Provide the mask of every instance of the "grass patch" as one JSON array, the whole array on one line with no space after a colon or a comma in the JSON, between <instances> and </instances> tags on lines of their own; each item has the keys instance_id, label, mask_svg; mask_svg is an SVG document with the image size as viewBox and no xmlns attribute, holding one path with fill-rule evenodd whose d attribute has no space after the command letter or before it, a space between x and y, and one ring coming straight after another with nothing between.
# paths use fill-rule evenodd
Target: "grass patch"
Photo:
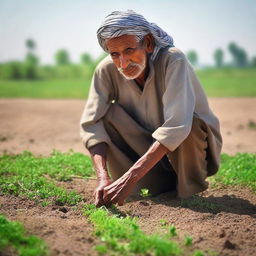
<instances>
[{"instance_id":1,"label":"grass patch","mask_svg":"<svg viewBox=\"0 0 256 256\"><path fill-rule=\"evenodd\" d=\"M197 70L197 74L202 85L206 92L209 97L256 97L256 68L247 68L243 69L233 68L218 69L213 69Z\"/></svg>"},{"instance_id":2,"label":"grass patch","mask_svg":"<svg viewBox=\"0 0 256 256\"><path fill-rule=\"evenodd\" d=\"M14 248L17 253L17 255L22 256L43 256L48 255L48 251L46 246L44 242L42 240L35 236L29 236L25 235L25 230L22 224L18 222L12 221L7 220L3 215L0 215L0 250L2 253L4 249L9 248Z\"/></svg>"},{"instance_id":3,"label":"grass patch","mask_svg":"<svg viewBox=\"0 0 256 256\"><path fill-rule=\"evenodd\" d=\"M50 157L35 157L29 152L25 152L22 154L13 156L11 155L4 155L0 157L0 193L11 194L18 196L24 196L34 200L43 200L42 204L45 205L49 204L49 199L58 205L63 205L65 204L74 205L81 200L81 197L73 191L69 192L55 184L54 180L63 181L67 181L71 180L73 176L77 176L86 178L92 174L92 168L90 159L82 154L78 153L71 153L63 154L55 151Z\"/></svg>"},{"instance_id":4,"label":"grass patch","mask_svg":"<svg viewBox=\"0 0 256 256\"><path fill-rule=\"evenodd\" d=\"M87 98L90 84L90 78L85 79L79 79L33 80L0 80L0 98L44 98L49 99L53 98L60 99L83 99ZM256 68L245 68L243 69L233 68L218 69L214 68L211 69L207 69L199 70L196 72L200 81L209 97L256 97Z\"/></svg>"},{"instance_id":5,"label":"grass patch","mask_svg":"<svg viewBox=\"0 0 256 256\"><path fill-rule=\"evenodd\" d=\"M246 186L250 188L256 193L256 154L250 153L239 153L234 156L230 156L226 154L222 154L221 159L221 165L220 169L217 174L209 178L209 179L213 185L220 184L235 186L235 185Z\"/></svg>"},{"instance_id":6,"label":"grass patch","mask_svg":"<svg viewBox=\"0 0 256 256\"><path fill-rule=\"evenodd\" d=\"M140 229L136 222L136 218L126 217L119 217L115 215L110 215L106 208L102 208L98 209L93 205L86 205L85 208L85 214L90 220L94 224L95 230L95 234L102 240L102 244L97 246L96 249L99 253L104 254L111 252L115 252L114 256L115 255L155 255L159 256L176 255L180 255L182 251L176 242L170 240L169 237L172 235L168 234L162 236L158 235L147 235L143 232Z\"/></svg>"},{"instance_id":7,"label":"grass patch","mask_svg":"<svg viewBox=\"0 0 256 256\"><path fill-rule=\"evenodd\" d=\"M17 80L19 81L11 80L0 80L0 98L36 98L57 99L86 99L88 95L90 80L86 81L81 79L80 80L76 79L67 79L63 80Z\"/></svg>"}]
</instances>

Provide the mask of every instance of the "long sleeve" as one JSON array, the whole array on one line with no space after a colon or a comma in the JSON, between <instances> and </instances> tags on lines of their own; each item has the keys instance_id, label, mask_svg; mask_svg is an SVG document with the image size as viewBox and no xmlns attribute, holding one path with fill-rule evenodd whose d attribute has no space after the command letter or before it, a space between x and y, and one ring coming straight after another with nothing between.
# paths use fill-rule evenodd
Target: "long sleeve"
<instances>
[{"instance_id":1,"label":"long sleeve","mask_svg":"<svg viewBox=\"0 0 256 256\"><path fill-rule=\"evenodd\" d=\"M86 148L90 148L90 147L102 142L109 143L110 139L104 127L102 119L107 112L114 98L113 94L114 92L113 87L110 76L110 72L108 72L108 68L105 60L104 62L97 67L92 80L88 99L83 112L80 122L80 136Z\"/></svg>"},{"instance_id":2,"label":"long sleeve","mask_svg":"<svg viewBox=\"0 0 256 256\"><path fill-rule=\"evenodd\" d=\"M164 121L163 125L155 130L152 136L154 138L166 147L171 151L174 151L183 141L188 135L191 129L193 117L195 106L195 95L190 75L189 68L189 64L185 58L185 57L176 59L173 63L171 63L167 66L165 78L165 84L166 88L162 98L163 104Z\"/></svg>"}]
</instances>

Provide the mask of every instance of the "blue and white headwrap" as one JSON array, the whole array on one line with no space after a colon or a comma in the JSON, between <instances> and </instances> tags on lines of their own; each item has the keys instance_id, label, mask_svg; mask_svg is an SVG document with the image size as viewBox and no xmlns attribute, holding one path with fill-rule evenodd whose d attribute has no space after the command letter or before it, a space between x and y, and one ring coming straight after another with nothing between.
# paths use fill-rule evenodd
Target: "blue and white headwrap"
<instances>
[{"instance_id":1,"label":"blue and white headwrap","mask_svg":"<svg viewBox=\"0 0 256 256\"><path fill-rule=\"evenodd\" d=\"M97 31L97 35L99 43L103 50L107 52L105 41L107 39L118 37L124 35L134 35L142 39L147 34L151 33L155 40L155 45L154 50L151 56L152 60L154 60L158 53L161 48L166 48L173 47L173 38L169 35L163 30L154 23L150 23L141 15L137 13L132 10L128 10L126 11L115 11L106 17L103 23Z\"/></svg>"}]
</instances>

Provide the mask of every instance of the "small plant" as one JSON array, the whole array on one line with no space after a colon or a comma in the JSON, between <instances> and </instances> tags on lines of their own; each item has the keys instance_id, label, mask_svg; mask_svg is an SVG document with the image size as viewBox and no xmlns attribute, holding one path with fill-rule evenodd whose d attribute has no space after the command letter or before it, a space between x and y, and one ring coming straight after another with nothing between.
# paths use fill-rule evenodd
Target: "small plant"
<instances>
[{"instance_id":1,"label":"small plant","mask_svg":"<svg viewBox=\"0 0 256 256\"><path fill-rule=\"evenodd\" d=\"M0 215L0 251L2 252L5 248L9 247L13 247L17 251L17 255L20 256L44 256L48 255L47 250L47 248L45 244L42 240L35 236L27 236L26 237L24 228L22 224L18 222L12 221L7 220L3 215Z\"/></svg>"},{"instance_id":2,"label":"small plant","mask_svg":"<svg viewBox=\"0 0 256 256\"><path fill-rule=\"evenodd\" d=\"M142 188L140 192L140 195L143 197L148 197L152 195L149 193L149 189L145 188Z\"/></svg>"},{"instance_id":3,"label":"small plant","mask_svg":"<svg viewBox=\"0 0 256 256\"><path fill-rule=\"evenodd\" d=\"M192 241L193 241L192 237L186 235L184 238L184 245L187 246L191 246L192 245Z\"/></svg>"},{"instance_id":4,"label":"small plant","mask_svg":"<svg viewBox=\"0 0 256 256\"><path fill-rule=\"evenodd\" d=\"M106 245L97 245L96 247L95 245L95 250L100 254L106 254L107 253L107 249Z\"/></svg>"},{"instance_id":5,"label":"small plant","mask_svg":"<svg viewBox=\"0 0 256 256\"><path fill-rule=\"evenodd\" d=\"M42 207L45 207L49 205L50 204L52 203L48 201L44 201L41 203Z\"/></svg>"},{"instance_id":6,"label":"small plant","mask_svg":"<svg viewBox=\"0 0 256 256\"><path fill-rule=\"evenodd\" d=\"M249 120L247 125L249 129L253 129L256 130L256 122L255 122L251 120Z\"/></svg>"},{"instance_id":7,"label":"small plant","mask_svg":"<svg viewBox=\"0 0 256 256\"><path fill-rule=\"evenodd\" d=\"M169 231L171 236L174 237L172 236L177 236L176 227L173 225L171 225Z\"/></svg>"},{"instance_id":8,"label":"small plant","mask_svg":"<svg viewBox=\"0 0 256 256\"><path fill-rule=\"evenodd\" d=\"M160 219L159 221L162 227L163 226L167 226L168 222L168 221L164 219Z\"/></svg>"},{"instance_id":9,"label":"small plant","mask_svg":"<svg viewBox=\"0 0 256 256\"><path fill-rule=\"evenodd\" d=\"M198 250L194 252L193 255L194 256L204 256L204 253L202 251Z\"/></svg>"}]
</instances>

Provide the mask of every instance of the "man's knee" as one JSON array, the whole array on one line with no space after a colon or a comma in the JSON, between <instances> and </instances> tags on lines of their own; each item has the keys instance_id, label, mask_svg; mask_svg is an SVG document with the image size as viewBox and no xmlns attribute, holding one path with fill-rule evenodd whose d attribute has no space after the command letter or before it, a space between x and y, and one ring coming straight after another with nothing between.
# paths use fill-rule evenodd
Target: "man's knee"
<instances>
[{"instance_id":1,"label":"man's knee","mask_svg":"<svg viewBox=\"0 0 256 256\"><path fill-rule=\"evenodd\" d=\"M207 136L207 129L206 125L204 121L196 117L194 117L192 123L191 130L189 134L182 144L190 144L192 147L197 141L200 142L206 142ZM192 146L191 144L192 142Z\"/></svg>"}]
</instances>

